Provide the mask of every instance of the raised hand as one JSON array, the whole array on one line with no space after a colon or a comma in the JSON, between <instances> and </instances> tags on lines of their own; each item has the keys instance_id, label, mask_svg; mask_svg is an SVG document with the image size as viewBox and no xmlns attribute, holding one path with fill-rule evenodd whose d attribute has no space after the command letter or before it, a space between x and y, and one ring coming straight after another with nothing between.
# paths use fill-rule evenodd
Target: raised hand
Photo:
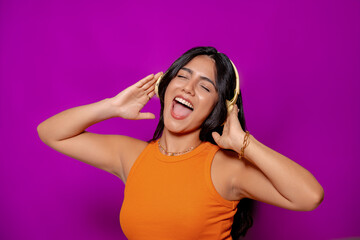
<instances>
[{"instance_id":1,"label":"raised hand","mask_svg":"<svg viewBox=\"0 0 360 240\"><path fill-rule=\"evenodd\" d=\"M222 135L216 132L213 132L212 135L214 140L217 144L220 147L224 149L231 149L235 151L238 151L241 147L245 134L245 133L242 128L238 119L238 108L235 104L232 111L228 114L223 130Z\"/></svg>"},{"instance_id":2,"label":"raised hand","mask_svg":"<svg viewBox=\"0 0 360 240\"><path fill-rule=\"evenodd\" d=\"M141 110L146 104L155 94L154 90L157 79L161 76L162 72L160 72L155 75L151 74L132 85L121 92L115 96L109 99L110 103L115 109L115 117L119 117L127 119L131 119L135 120L142 119L155 119L155 114L148 112L140 112Z\"/></svg>"}]
</instances>

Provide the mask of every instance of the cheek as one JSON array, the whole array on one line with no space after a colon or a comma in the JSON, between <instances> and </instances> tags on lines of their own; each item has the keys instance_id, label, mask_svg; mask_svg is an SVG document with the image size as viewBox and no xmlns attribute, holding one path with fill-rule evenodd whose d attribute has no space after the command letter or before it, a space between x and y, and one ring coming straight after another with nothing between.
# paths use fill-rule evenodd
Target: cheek
<instances>
[{"instance_id":1,"label":"cheek","mask_svg":"<svg viewBox=\"0 0 360 240\"><path fill-rule=\"evenodd\" d=\"M216 106L218 99L217 101L217 96L209 98L207 98L203 99L202 104L203 105L199 108L204 112L205 119L209 116L214 109L215 105Z\"/></svg>"},{"instance_id":2,"label":"cheek","mask_svg":"<svg viewBox=\"0 0 360 240\"><path fill-rule=\"evenodd\" d=\"M171 80L171 81L168 85L165 91L164 97L164 101L166 101L169 96L171 96L174 91L174 90L176 87L175 81Z\"/></svg>"},{"instance_id":3,"label":"cheek","mask_svg":"<svg viewBox=\"0 0 360 240\"><path fill-rule=\"evenodd\" d=\"M166 89L164 95L164 103L166 104L168 100L170 95L171 95L172 90L171 83L170 83Z\"/></svg>"},{"instance_id":4,"label":"cheek","mask_svg":"<svg viewBox=\"0 0 360 240\"><path fill-rule=\"evenodd\" d=\"M206 108L211 108L211 109L215 106L218 101L218 95L216 94L207 95L209 94L203 94L205 95L201 95L199 98L202 103L202 105Z\"/></svg>"},{"instance_id":5,"label":"cheek","mask_svg":"<svg viewBox=\"0 0 360 240\"><path fill-rule=\"evenodd\" d=\"M208 104L211 106L209 115L212 111L213 111L218 102L217 96L215 100L213 98L212 104Z\"/></svg>"}]
</instances>

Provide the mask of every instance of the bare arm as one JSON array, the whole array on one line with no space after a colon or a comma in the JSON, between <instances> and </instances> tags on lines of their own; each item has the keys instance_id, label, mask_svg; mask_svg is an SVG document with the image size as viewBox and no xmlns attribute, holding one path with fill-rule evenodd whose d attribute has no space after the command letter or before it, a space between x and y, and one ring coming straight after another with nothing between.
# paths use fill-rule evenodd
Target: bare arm
<instances>
[{"instance_id":1,"label":"bare arm","mask_svg":"<svg viewBox=\"0 0 360 240\"><path fill-rule=\"evenodd\" d=\"M234 189L238 193L239 199L246 197L288 209L302 211L309 211L314 209L323 201L324 192L322 187L311 173L301 166L285 156L271 149L260 142L250 135L250 144L246 147L245 154L245 159L240 160L236 158L232 157L237 166L229 170ZM242 146L243 140L245 134L242 129L236 115L237 108L233 108L236 109L229 115L228 120L224 127L223 135L213 134L215 141L224 148L231 149L239 153Z\"/></svg>"},{"instance_id":2,"label":"bare arm","mask_svg":"<svg viewBox=\"0 0 360 240\"><path fill-rule=\"evenodd\" d=\"M153 113L141 113L140 111L154 94L154 84L160 74L154 76L153 74L148 76L121 92L113 98L107 98L98 102L68 109L49 118L38 125L37 129L40 139L46 144L52 148L62 153L91 165L109 172L118 176L124 181L124 177L122 165L125 161L134 156L134 152L141 149L145 146L144 142L129 137L118 135L106 135L91 133L85 130L90 126L104 120L115 117L119 117L129 119L147 119L154 118Z\"/></svg>"},{"instance_id":3,"label":"bare arm","mask_svg":"<svg viewBox=\"0 0 360 240\"><path fill-rule=\"evenodd\" d=\"M245 152L246 161L250 161L244 167L243 175L238 177L237 184L240 193L246 197L269 203L292 210L305 211L313 210L322 202L324 193L323 189L312 174L307 170L295 162L283 155L269 148L257 140L251 134L250 139L250 143ZM244 185L244 179L247 179L247 183Z\"/></svg>"}]
</instances>

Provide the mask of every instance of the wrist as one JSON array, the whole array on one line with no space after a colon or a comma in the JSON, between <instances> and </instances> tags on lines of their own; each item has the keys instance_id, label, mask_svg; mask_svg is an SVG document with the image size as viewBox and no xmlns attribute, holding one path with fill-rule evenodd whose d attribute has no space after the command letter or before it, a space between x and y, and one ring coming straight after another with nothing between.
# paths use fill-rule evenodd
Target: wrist
<instances>
[{"instance_id":1,"label":"wrist","mask_svg":"<svg viewBox=\"0 0 360 240\"><path fill-rule=\"evenodd\" d=\"M252 135L248 132L250 131L245 131L240 138L240 141L237 142L240 144L237 144L236 151L238 154L239 159L241 159L245 157L245 151L249 145L250 144Z\"/></svg>"},{"instance_id":2,"label":"wrist","mask_svg":"<svg viewBox=\"0 0 360 240\"><path fill-rule=\"evenodd\" d=\"M116 117L116 107L114 106L113 105L110 98L106 98L102 100L95 103L99 118L100 118L103 120L109 119L115 117Z\"/></svg>"},{"instance_id":3,"label":"wrist","mask_svg":"<svg viewBox=\"0 0 360 240\"><path fill-rule=\"evenodd\" d=\"M243 146L244 139L246 134L246 132L242 131L240 132L242 133L237 134L237 138L235 142L234 140L235 144L235 146L233 147L233 151L234 150L238 153L240 153L241 149Z\"/></svg>"}]
</instances>

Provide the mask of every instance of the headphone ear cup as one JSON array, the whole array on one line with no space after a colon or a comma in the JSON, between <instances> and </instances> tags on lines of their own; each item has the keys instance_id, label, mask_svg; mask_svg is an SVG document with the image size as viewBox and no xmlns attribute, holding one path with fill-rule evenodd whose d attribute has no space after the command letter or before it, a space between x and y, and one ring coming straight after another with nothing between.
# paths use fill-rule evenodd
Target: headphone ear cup
<instances>
[{"instance_id":1,"label":"headphone ear cup","mask_svg":"<svg viewBox=\"0 0 360 240\"><path fill-rule=\"evenodd\" d=\"M227 110L227 114L230 114L234 106L235 105L230 102L232 101L226 100Z\"/></svg>"},{"instance_id":2,"label":"headphone ear cup","mask_svg":"<svg viewBox=\"0 0 360 240\"><path fill-rule=\"evenodd\" d=\"M159 96L159 87L161 80L163 76L162 74L158 79L155 84L155 90L154 88L155 93L157 96L158 98Z\"/></svg>"}]
</instances>

